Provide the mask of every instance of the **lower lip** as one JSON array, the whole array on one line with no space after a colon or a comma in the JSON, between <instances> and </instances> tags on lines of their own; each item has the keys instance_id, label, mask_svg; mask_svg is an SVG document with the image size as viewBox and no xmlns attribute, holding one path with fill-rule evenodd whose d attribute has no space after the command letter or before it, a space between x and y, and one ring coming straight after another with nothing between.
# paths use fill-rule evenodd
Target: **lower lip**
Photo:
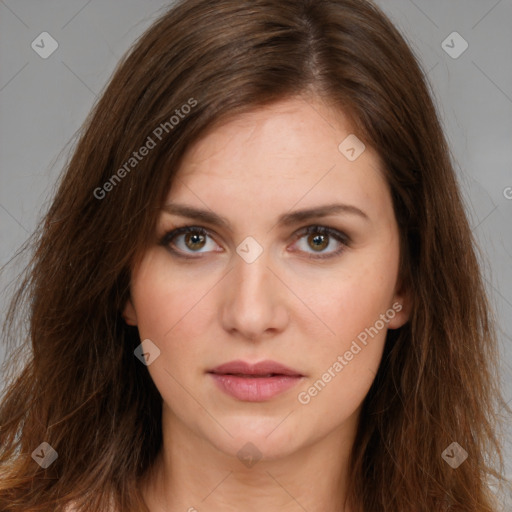
<instances>
[{"instance_id":1,"label":"lower lip","mask_svg":"<svg viewBox=\"0 0 512 512\"><path fill-rule=\"evenodd\" d=\"M296 385L302 378L301 376L294 376L280 375L272 377L245 377L223 374L215 374L211 373L216 385L227 394L242 401L256 402L260 402L268 400L282 393Z\"/></svg>"}]
</instances>

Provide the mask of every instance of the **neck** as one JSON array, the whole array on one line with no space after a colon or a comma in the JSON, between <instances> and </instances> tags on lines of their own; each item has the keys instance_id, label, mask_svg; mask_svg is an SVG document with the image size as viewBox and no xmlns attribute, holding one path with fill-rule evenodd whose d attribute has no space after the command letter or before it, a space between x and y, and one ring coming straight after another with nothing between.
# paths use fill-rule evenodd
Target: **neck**
<instances>
[{"instance_id":1,"label":"neck","mask_svg":"<svg viewBox=\"0 0 512 512\"><path fill-rule=\"evenodd\" d=\"M347 480L349 455L355 437L357 414L336 431L297 451L269 461L264 457L253 465L249 462L243 463L235 454L231 455L222 452L206 440L198 437L174 416L170 422L171 411L165 409L163 415L163 443L162 448L151 470L142 483L143 496L151 512L200 512L204 510L211 512L259 512L263 510L270 512L297 512L303 510L310 512L350 512L349 506L345 502L347 494Z\"/></svg>"}]
</instances>

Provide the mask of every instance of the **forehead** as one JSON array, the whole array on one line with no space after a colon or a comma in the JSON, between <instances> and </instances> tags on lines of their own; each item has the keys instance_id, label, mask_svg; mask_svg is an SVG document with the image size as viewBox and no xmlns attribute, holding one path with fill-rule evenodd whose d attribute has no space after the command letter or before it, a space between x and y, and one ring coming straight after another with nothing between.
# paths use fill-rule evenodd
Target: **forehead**
<instances>
[{"instance_id":1,"label":"forehead","mask_svg":"<svg viewBox=\"0 0 512 512\"><path fill-rule=\"evenodd\" d=\"M292 98L238 116L213 127L187 151L179 173L183 177L198 168L202 171L207 170L214 171L219 170L217 164L223 162L228 156L231 160L248 161L256 155L260 158L252 163L262 171L263 163L267 162L300 160L305 157L320 159L338 156L337 146L340 133L352 133L348 120L341 112L336 114L324 104L310 99ZM275 168L269 168L269 174L284 175ZM222 165L223 175L230 171ZM232 169L232 172L239 174L241 169Z\"/></svg>"},{"instance_id":2,"label":"forehead","mask_svg":"<svg viewBox=\"0 0 512 512\"><path fill-rule=\"evenodd\" d=\"M192 203L227 209L231 206L238 205L248 211L260 208L264 205L292 206L300 200L300 207L317 206L319 202L356 201L360 203L372 203L369 207L377 211L385 206L386 183L381 171L380 159L373 149L367 146L356 160L350 161L340 150L339 145L350 136L354 136L353 129L346 116L318 101L293 98L241 115L211 129L186 152L168 196L168 202L185 199Z\"/></svg>"}]
</instances>

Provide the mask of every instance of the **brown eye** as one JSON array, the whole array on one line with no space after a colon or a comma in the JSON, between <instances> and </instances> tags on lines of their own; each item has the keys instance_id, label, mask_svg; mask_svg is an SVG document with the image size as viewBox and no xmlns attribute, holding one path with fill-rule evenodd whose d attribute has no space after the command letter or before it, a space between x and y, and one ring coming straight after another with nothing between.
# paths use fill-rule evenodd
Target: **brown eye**
<instances>
[{"instance_id":1,"label":"brown eye","mask_svg":"<svg viewBox=\"0 0 512 512\"><path fill-rule=\"evenodd\" d=\"M306 253L307 257L315 259L319 259L330 258L340 254L349 246L350 238L343 233L335 229L325 226L319 226L313 225L306 228L295 235L296 245L304 239L306 240L305 247L299 248L299 252ZM173 230L165 234L160 243L175 255L185 258L195 258L194 253L199 257L203 254L211 252L223 252L216 249L216 245L212 236L206 229L199 226L185 226ZM329 251L325 249L336 247L338 245L337 249ZM212 246L207 246L210 239Z\"/></svg>"},{"instance_id":2,"label":"brown eye","mask_svg":"<svg viewBox=\"0 0 512 512\"><path fill-rule=\"evenodd\" d=\"M187 253L190 254L196 253L200 255L207 252L215 251L215 244L211 236L206 229L196 226L185 226L171 231L165 235L161 241L161 244L167 248L173 253L180 256L187 257ZM208 243L210 239L212 247L208 248ZM201 250L206 248L208 250Z\"/></svg>"},{"instance_id":3,"label":"brown eye","mask_svg":"<svg viewBox=\"0 0 512 512\"><path fill-rule=\"evenodd\" d=\"M200 249L204 246L206 237L204 235L195 233L186 233L185 236L185 242L186 246L192 250L196 250Z\"/></svg>"},{"instance_id":4,"label":"brown eye","mask_svg":"<svg viewBox=\"0 0 512 512\"><path fill-rule=\"evenodd\" d=\"M316 251L320 251L324 249L328 246L328 238L326 235L322 234L316 234L314 235L312 234L308 236L308 242L312 248Z\"/></svg>"},{"instance_id":5,"label":"brown eye","mask_svg":"<svg viewBox=\"0 0 512 512\"><path fill-rule=\"evenodd\" d=\"M299 247L300 251L306 253L308 258L319 259L329 258L339 255L349 245L350 239L347 235L333 228L322 226L313 225L306 228L299 232L296 236L299 243L305 237L307 237L303 248ZM325 249L336 245L340 246L337 249L329 251Z\"/></svg>"}]
</instances>

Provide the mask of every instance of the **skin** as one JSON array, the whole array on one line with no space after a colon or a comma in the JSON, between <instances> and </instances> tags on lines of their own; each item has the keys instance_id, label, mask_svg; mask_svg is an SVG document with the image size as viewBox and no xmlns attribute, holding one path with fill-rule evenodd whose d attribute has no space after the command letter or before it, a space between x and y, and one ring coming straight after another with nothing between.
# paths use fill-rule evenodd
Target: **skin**
<instances>
[{"instance_id":1,"label":"skin","mask_svg":"<svg viewBox=\"0 0 512 512\"><path fill-rule=\"evenodd\" d=\"M163 398L163 449L141 487L150 511L248 511L351 511L344 504L349 452L353 443L362 403L374 379L381 360L387 328L396 329L407 321L409 314L406 292L399 287L399 234L388 186L382 173L380 159L370 146L354 161L349 161L337 147L353 131L346 117L313 98L292 98L238 117L214 128L188 149L166 201L210 210L228 219L231 229L165 212L160 215L155 241L132 272L131 295L123 313L126 323L138 326L141 340L151 339L161 353L147 368ZM240 401L220 391L207 371L220 364L238 359L253 362L270 359L299 371L304 377L298 385L266 402ZM310 388L349 349L353 341L398 302L403 308L306 404L299 403L298 394ZM290 226L276 224L281 213L339 202L361 209L368 218L346 212L302 221ZM197 259L179 258L158 242L166 232L185 225L205 227L212 234L199 244L181 234L174 239L174 249ZM347 246L326 235L319 251L309 235L293 236L309 225L330 226L351 238ZM264 250L250 265L235 250L248 235L254 238ZM237 456L237 452L250 441L263 456L254 466L248 468ZM309 259L317 254L332 254L342 246L344 251L327 259Z\"/></svg>"}]
</instances>

